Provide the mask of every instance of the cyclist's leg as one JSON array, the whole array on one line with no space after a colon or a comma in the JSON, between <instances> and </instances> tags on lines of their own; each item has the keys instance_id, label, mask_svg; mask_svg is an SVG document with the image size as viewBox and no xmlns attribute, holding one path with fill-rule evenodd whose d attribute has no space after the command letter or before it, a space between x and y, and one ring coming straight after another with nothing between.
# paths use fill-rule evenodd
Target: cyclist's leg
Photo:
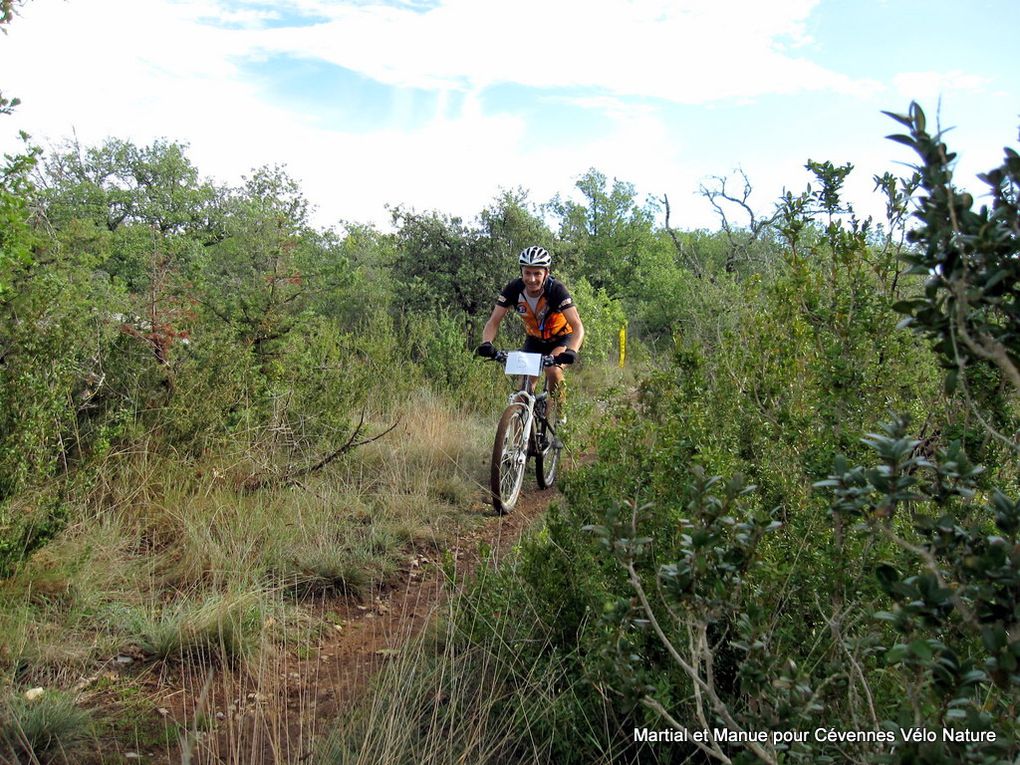
<instances>
[{"instance_id":1,"label":"cyclist's leg","mask_svg":"<svg viewBox=\"0 0 1020 765\"><path fill-rule=\"evenodd\" d=\"M549 393L550 402L554 404L552 422L565 423L565 399L566 387L563 369L558 366L545 367L546 389ZM538 353L545 355L555 355L562 349L568 347L572 335L568 335L548 340L543 340L528 336L522 349L527 352Z\"/></svg>"},{"instance_id":2,"label":"cyclist's leg","mask_svg":"<svg viewBox=\"0 0 1020 765\"><path fill-rule=\"evenodd\" d=\"M560 423L565 422L565 401L566 387L563 367L553 366L546 369L547 379L547 390L549 390L550 397L555 396L558 414L557 418ZM556 356L560 349L568 347L572 335L567 335L552 341L553 348L549 352Z\"/></svg>"}]
</instances>

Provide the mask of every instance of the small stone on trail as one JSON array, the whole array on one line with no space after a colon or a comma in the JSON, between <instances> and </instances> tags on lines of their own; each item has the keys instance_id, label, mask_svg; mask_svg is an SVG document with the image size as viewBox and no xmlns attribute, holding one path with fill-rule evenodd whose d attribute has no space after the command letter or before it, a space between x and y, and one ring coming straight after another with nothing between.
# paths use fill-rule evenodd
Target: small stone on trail
<instances>
[{"instance_id":1,"label":"small stone on trail","mask_svg":"<svg viewBox=\"0 0 1020 765\"><path fill-rule=\"evenodd\" d=\"M45 691L42 687L37 687L29 690L24 693L25 699L29 702L34 702L44 695Z\"/></svg>"}]
</instances>

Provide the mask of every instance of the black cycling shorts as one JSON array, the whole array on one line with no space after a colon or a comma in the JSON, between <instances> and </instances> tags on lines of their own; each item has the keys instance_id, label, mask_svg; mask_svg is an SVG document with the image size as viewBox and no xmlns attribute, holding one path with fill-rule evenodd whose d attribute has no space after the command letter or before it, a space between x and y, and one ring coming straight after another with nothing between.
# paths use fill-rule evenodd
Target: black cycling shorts
<instances>
[{"instance_id":1,"label":"black cycling shorts","mask_svg":"<svg viewBox=\"0 0 1020 765\"><path fill-rule=\"evenodd\" d=\"M528 353L539 353L543 355L551 355L552 351L558 347L566 347L572 338L573 334L567 334L547 340L544 340L528 335L521 350Z\"/></svg>"}]
</instances>

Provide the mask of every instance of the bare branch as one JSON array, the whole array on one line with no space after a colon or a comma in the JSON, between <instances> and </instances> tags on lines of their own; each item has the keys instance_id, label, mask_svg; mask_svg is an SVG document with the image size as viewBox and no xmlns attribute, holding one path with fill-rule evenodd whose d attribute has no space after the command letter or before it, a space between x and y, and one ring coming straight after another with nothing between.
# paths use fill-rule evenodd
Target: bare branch
<instances>
[{"instance_id":1,"label":"bare branch","mask_svg":"<svg viewBox=\"0 0 1020 765\"><path fill-rule=\"evenodd\" d=\"M298 485L299 479L320 470L356 448L378 440L392 431L400 423L399 419L383 431L370 438L358 440L364 427L365 413L363 408L358 423L352 431L345 443L312 464L300 468L285 470L283 474L274 476L270 475L260 477L252 476L244 482L242 489L248 493L258 491L274 485Z\"/></svg>"},{"instance_id":2,"label":"bare branch","mask_svg":"<svg viewBox=\"0 0 1020 765\"><path fill-rule=\"evenodd\" d=\"M746 258L752 245L759 239L768 226L774 222L778 213L768 217L758 217L749 203L753 188L745 172L738 167L737 171L744 185L738 197L726 190L728 178L721 176L711 176L719 188L710 188L703 184L699 188L701 195L707 199L719 217L722 229L726 236L729 244L729 251L724 269L729 273L734 271L738 260ZM738 207L747 217L746 235L740 237L739 230L732 225L726 213L726 209L722 202Z\"/></svg>"},{"instance_id":3,"label":"bare branch","mask_svg":"<svg viewBox=\"0 0 1020 765\"><path fill-rule=\"evenodd\" d=\"M663 199L665 210L665 227L682 262L686 263L697 278L701 279L703 276L703 270L701 265L693 255L687 252L673 229L670 225L670 205L668 199L668 195L664 194Z\"/></svg>"},{"instance_id":4,"label":"bare branch","mask_svg":"<svg viewBox=\"0 0 1020 765\"><path fill-rule=\"evenodd\" d=\"M635 568L632 560L628 560L625 565L631 587L637 596L644 614L656 635L660 643L693 683L700 713L701 703L699 694L703 693L710 705L712 710L723 722L729 730L738 733L745 732L733 717L729 709L719 696L712 682L711 672L707 673L708 681L694 664L701 665L706 661L711 662L713 658L704 636L705 644L698 646L699 640L689 633L695 655L691 657L694 665L680 654L659 623ZM741 742L761 760L772 765L776 763L775 752L765 748L760 743L753 741ZM632 515L631 522L633 536L637 537L635 505ZM701 723L708 728L702 711L699 715Z\"/></svg>"}]
</instances>

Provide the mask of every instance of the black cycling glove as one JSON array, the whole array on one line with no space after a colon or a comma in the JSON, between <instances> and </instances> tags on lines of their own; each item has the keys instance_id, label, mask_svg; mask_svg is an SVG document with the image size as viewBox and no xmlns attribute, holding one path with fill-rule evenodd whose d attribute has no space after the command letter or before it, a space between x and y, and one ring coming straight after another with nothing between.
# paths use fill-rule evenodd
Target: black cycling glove
<instances>
[{"instance_id":1,"label":"black cycling glove","mask_svg":"<svg viewBox=\"0 0 1020 765\"><path fill-rule=\"evenodd\" d=\"M496 358L496 350L491 342L484 342L475 348L475 354L484 358Z\"/></svg>"},{"instance_id":2,"label":"black cycling glove","mask_svg":"<svg viewBox=\"0 0 1020 765\"><path fill-rule=\"evenodd\" d=\"M554 357L557 364L573 364L577 358L577 353L574 349L567 348L559 354Z\"/></svg>"}]
</instances>

